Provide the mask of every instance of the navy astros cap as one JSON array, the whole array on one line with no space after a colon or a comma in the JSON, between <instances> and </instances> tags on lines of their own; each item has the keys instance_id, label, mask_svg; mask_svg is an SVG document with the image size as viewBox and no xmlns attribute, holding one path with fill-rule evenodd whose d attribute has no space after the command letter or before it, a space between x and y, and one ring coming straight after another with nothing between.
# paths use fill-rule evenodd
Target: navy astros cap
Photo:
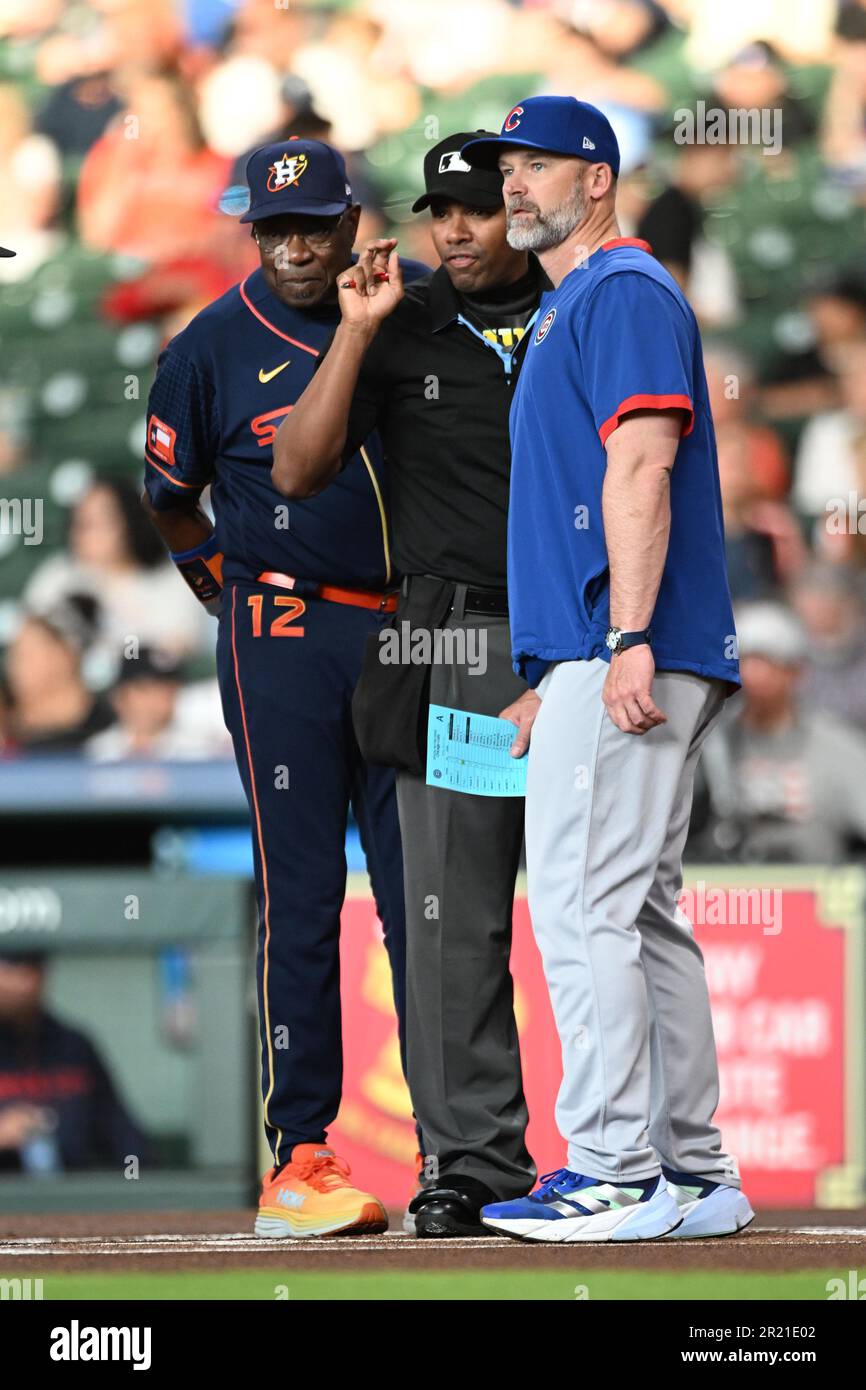
<instances>
[{"instance_id":1,"label":"navy astros cap","mask_svg":"<svg viewBox=\"0 0 866 1390\"><path fill-rule=\"evenodd\" d=\"M473 167L461 157L461 147L478 136L494 138L492 132L476 131L455 134L447 137L429 150L424 160L425 193L414 202L411 210L416 213L429 206L432 199L437 197L481 208L496 208L503 206L502 175L497 168Z\"/></svg>"},{"instance_id":2,"label":"navy astros cap","mask_svg":"<svg viewBox=\"0 0 866 1390\"><path fill-rule=\"evenodd\" d=\"M250 192L250 207L240 219L244 224L291 213L317 216L330 216L342 213L352 204L352 193L342 155L330 145L316 140L290 137L284 141L267 145L253 152L246 163L246 177Z\"/></svg>"},{"instance_id":3,"label":"navy astros cap","mask_svg":"<svg viewBox=\"0 0 866 1390\"><path fill-rule=\"evenodd\" d=\"M494 168L503 148L533 148L580 158L592 163L607 163L616 176L620 171L620 153L616 137L608 118L596 107L573 97L539 96L525 99L511 109L505 119L499 136L472 140L461 148L462 158L471 165L483 168Z\"/></svg>"}]
</instances>

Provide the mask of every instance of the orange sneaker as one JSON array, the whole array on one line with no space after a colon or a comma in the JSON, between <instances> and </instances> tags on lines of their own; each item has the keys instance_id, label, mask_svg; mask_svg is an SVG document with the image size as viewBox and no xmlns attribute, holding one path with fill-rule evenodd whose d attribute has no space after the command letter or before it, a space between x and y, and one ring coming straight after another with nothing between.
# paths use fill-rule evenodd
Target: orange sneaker
<instances>
[{"instance_id":1,"label":"orange sneaker","mask_svg":"<svg viewBox=\"0 0 866 1390\"><path fill-rule=\"evenodd\" d=\"M255 1229L256 1236L271 1238L297 1238L318 1237L350 1232L373 1234L387 1231L388 1219L384 1208L377 1198L353 1187L349 1181L349 1166L324 1145L300 1144L293 1149L291 1159L275 1176L273 1169L265 1174Z\"/></svg>"}]
</instances>

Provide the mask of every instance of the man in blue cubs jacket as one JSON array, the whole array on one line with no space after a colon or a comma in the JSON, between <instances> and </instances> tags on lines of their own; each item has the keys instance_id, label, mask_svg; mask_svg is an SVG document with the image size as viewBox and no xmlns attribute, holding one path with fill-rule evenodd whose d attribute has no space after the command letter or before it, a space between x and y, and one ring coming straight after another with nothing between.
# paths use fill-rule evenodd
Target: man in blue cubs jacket
<instances>
[{"instance_id":1,"label":"man in blue cubs jacket","mask_svg":"<svg viewBox=\"0 0 866 1390\"><path fill-rule=\"evenodd\" d=\"M340 154L316 140L291 139L256 150L246 165L251 204L247 214L262 266L198 315L163 351L147 408L146 505L187 584L219 619L217 659L224 713L250 807L259 911L257 968L265 1128L275 1163L265 1178L255 1232L264 1237L317 1236L347 1230L383 1231L388 1220L378 1199L355 1188L325 1140L341 1099L342 1065L339 977L339 927L346 872L344 842L349 803L357 819L391 962L402 1048L405 962L402 859L392 771L364 765L353 734L350 705L366 639L396 606L381 452L375 437L358 450L336 484L316 499L287 503L271 485L272 445L278 426L311 379L317 358L339 320L334 280L350 259L359 217ZM209 485L216 524L212 526L198 500ZM404 272L412 280L428 268L409 261Z\"/></svg>"}]
</instances>

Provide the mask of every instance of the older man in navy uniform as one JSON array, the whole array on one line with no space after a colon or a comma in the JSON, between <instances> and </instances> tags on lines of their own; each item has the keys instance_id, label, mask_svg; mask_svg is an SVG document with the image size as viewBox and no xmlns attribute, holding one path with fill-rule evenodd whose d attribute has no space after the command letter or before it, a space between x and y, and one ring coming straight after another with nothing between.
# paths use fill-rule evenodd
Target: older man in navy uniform
<instances>
[{"instance_id":1,"label":"older man in navy uniform","mask_svg":"<svg viewBox=\"0 0 866 1390\"><path fill-rule=\"evenodd\" d=\"M396 607L384 471L375 437L357 450L337 485L321 497L287 504L271 485L272 445L278 426L308 384L323 346L339 320L334 279L350 260L359 217L340 154L321 141L292 139L255 151L246 165L251 207L241 220L250 224L262 259L260 268L196 316L162 353L147 410L146 503L182 574L203 603L219 613L218 672L223 703L251 813L260 922L257 965L265 1126L275 1163L265 1178L256 1229L261 1237L319 1236L347 1230L382 1231L388 1222L380 1201L355 1188L325 1139L341 1102L342 1066L338 929L346 881L345 835L349 805L357 819L390 957L402 1039L405 963L402 859L392 771L364 764L353 733L350 706L366 639ZM199 505L200 493L210 484L215 527ZM404 272L414 279L427 269L409 261Z\"/></svg>"}]
</instances>

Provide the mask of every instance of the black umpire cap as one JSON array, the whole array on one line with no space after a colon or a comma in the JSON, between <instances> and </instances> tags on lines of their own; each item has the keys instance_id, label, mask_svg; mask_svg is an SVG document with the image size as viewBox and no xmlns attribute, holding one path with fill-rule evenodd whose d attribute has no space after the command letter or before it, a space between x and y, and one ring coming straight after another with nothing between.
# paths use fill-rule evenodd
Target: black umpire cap
<instances>
[{"instance_id":1,"label":"black umpire cap","mask_svg":"<svg viewBox=\"0 0 866 1390\"><path fill-rule=\"evenodd\" d=\"M437 197L479 208L497 208L503 205L502 176L498 168L490 170L470 166L461 156L461 147L469 141L490 135L485 131L458 133L447 137L429 150L424 160L425 193L414 202L411 210L417 213L425 208Z\"/></svg>"},{"instance_id":2,"label":"black umpire cap","mask_svg":"<svg viewBox=\"0 0 866 1390\"><path fill-rule=\"evenodd\" d=\"M0 257L11 257L16 255L16 252L7 248L0 246Z\"/></svg>"}]
</instances>

